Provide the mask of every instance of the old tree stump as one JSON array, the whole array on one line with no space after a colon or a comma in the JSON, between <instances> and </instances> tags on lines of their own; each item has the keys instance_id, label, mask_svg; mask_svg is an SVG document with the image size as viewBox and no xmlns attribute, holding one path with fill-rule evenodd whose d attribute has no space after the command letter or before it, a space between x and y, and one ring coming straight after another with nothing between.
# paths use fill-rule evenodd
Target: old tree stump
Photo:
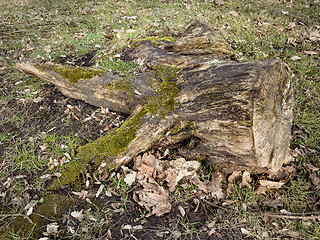
<instances>
[{"instance_id":1,"label":"old tree stump","mask_svg":"<svg viewBox=\"0 0 320 240\"><path fill-rule=\"evenodd\" d=\"M17 63L17 68L22 71L39 77L56 85L66 96L79 99L96 106L101 106L130 115L122 126L93 142L79 148L77 157L83 168L71 162L68 167L70 171L65 170L65 179L74 179L74 175L92 163L104 172L127 163L135 156L152 148L165 149L178 148L181 155L188 159L199 159L226 171L239 170L247 170L253 172L277 171L283 164L291 159L288 152L292 115L293 98L290 81L290 71L284 63L278 60L239 62L234 60L235 53L225 40L209 27L198 21L194 21L180 38L171 43L158 41L143 40L134 42L133 47L126 50L123 54L126 61L139 60L151 70L131 76L121 77L116 74L99 70L61 65L50 63L40 64L26 59Z\"/></svg>"}]
</instances>

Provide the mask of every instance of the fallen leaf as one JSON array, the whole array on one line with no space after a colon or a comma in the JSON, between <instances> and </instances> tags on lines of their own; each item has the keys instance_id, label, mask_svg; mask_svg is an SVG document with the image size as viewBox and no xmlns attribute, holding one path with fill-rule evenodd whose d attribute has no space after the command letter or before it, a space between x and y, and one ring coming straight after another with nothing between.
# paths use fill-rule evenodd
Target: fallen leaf
<instances>
[{"instance_id":1,"label":"fallen leaf","mask_svg":"<svg viewBox=\"0 0 320 240\"><path fill-rule=\"evenodd\" d=\"M308 55L318 55L318 52L314 51L304 51L304 53L306 53Z\"/></svg>"},{"instance_id":2,"label":"fallen leaf","mask_svg":"<svg viewBox=\"0 0 320 240\"><path fill-rule=\"evenodd\" d=\"M127 224L128 225L124 225L124 226L120 228L126 230L131 230L132 228L132 226Z\"/></svg>"},{"instance_id":3,"label":"fallen leaf","mask_svg":"<svg viewBox=\"0 0 320 240\"><path fill-rule=\"evenodd\" d=\"M54 222L55 223L48 224L46 227L46 232L48 235L52 235L58 233L58 229L59 227L58 223Z\"/></svg>"},{"instance_id":4,"label":"fallen leaf","mask_svg":"<svg viewBox=\"0 0 320 240\"><path fill-rule=\"evenodd\" d=\"M293 45L293 46L297 46L296 39L291 37L289 37L287 41L287 43ZM290 58L293 60L295 59ZM298 57L296 56L295 56L293 57Z\"/></svg>"},{"instance_id":5,"label":"fallen leaf","mask_svg":"<svg viewBox=\"0 0 320 240\"><path fill-rule=\"evenodd\" d=\"M299 60L302 58L298 56L292 56L291 59L292 60L294 61Z\"/></svg>"},{"instance_id":6,"label":"fallen leaf","mask_svg":"<svg viewBox=\"0 0 320 240\"><path fill-rule=\"evenodd\" d=\"M81 222L82 220L83 222L84 217L82 213L82 209L81 211L75 211L71 212L71 216L75 218Z\"/></svg>"},{"instance_id":7,"label":"fallen leaf","mask_svg":"<svg viewBox=\"0 0 320 240\"><path fill-rule=\"evenodd\" d=\"M28 216L32 214L33 210L33 206L31 206L28 210L26 214Z\"/></svg>"},{"instance_id":8,"label":"fallen leaf","mask_svg":"<svg viewBox=\"0 0 320 240\"><path fill-rule=\"evenodd\" d=\"M242 228L240 229L242 234L247 235L251 234L250 233L249 231L244 228Z\"/></svg>"},{"instance_id":9,"label":"fallen leaf","mask_svg":"<svg viewBox=\"0 0 320 240\"><path fill-rule=\"evenodd\" d=\"M250 173L247 171L245 171L242 175L242 181L241 186L246 186L250 188L251 188L250 183L252 180L250 176Z\"/></svg>"},{"instance_id":10,"label":"fallen leaf","mask_svg":"<svg viewBox=\"0 0 320 240\"><path fill-rule=\"evenodd\" d=\"M259 195L260 194L264 194L265 196L268 189L267 187L259 185L261 186L257 187L259 188L255 190L254 193Z\"/></svg>"},{"instance_id":11,"label":"fallen leaf","mask_svg":"<svg viewBox=\"0 0 320 240\"><path fill-rule=\"evenodd\" d=\"M136 158L134 166L134 169L138 170L138 175L140 176L144 176L149 177L153 176L153 174L156 168L157 161L156 157L152 154L145 153L142 157L140 155Z\"/></svg>"},{"instance_id":12,"label":"fallen leaf","mask_svg":"<svg viewBox=\"0 0 320 240\"><path fill-rule=\"evenodd\" d=\"M50 45L46 45L43 50L48 53L52 52L51 51L51 46Z\"/></svg>"},{"instance_id":13,"label":"fallen leaf","mask_svg":"<svg viewBox=\"0 0 320 240\"><path fill-rule=\"evenodd\" d=\"M309 177L313 185L316 185L314 186L318 189L320 189L320 178L317 177L316 173L311 173Z\"/></svg>"},{"instance_id":14,"label":"fallen leaf","mask_svg":"<svg viewBox=\"0 0 320 240\"><path fill-rule=\"evenodd\" d=\"M141 206L146 208L149 212L148 216L150 216L154 214L157 216L161 216L171 211L171 203L169 195L169 192L167 191L161 186L153 179L152 178L148 178L143 181L142 182L143 189L135 191L134 194L134 200Z\"/></svg>"},{"instance_id":15,"label":"fallen leaf","mask_svg":"<svg viewBox=\"0 0 320 240\"><path fill-rule=\"evenodd\" d=\"M241 180L242 176L241 171L233 171L233 172L228 178L228 182L230 183L235 182L239 182Z\"/></svg>"},{"instance_id":16,"label":"fallen leaf","mask_svg":"<svg viewBox=\"0 0 320 240\"><path fill-rule=\"evenodd\" d=\"M223 1L216 0L215 3L216 5L221 6L225 5L226 3L227 2Z\"/></svg>"},{"instance_id":17,"label":"fallen leaf","mask_svg":"<svg viewBox=\"0 0 320 240\"><path fill-rule=\"evenodd\" d=\"M88 191L82 190L80 191L82 192L78 192L72 191L73 194L78 196L80 200L81 199L85 199L88 195Z\"/></svg>"},{"instance_id":18,"label":"fallen leaf","mask_svg":"<svg viewBox=\"0 0 320 240\"><path fill-rule=\"evenodd\" d=\"M289 22L288 27L290 28L288 29L293 29L296 25L296 23L294 22Z\"/></svg>"},{"instance_id":19,"label":"fallen leaf","mask_svg":"<svg viewBox=\"0 0 320 240\"><path fill-rule=\"evenodd\" d=\"M260 185L265 187L269 189L278 189L282 187L285 183L286 182L279 182L267 180L260 180L259 183L260 181Z\"/></svg>"},{"instance_id":20,"label":"fallen leaf","mask_svg":"<svg viewBox=\"0 0 320 240\"><path fill-rule=\"evenodd\" d=\"M295 174L297 170L296 169L294 166L285 166L287 167L283 167L280 169L275 173L270 174L269 178L276 181L287 182L290 178L291 176Z\"/></svg>"},{"instance_id":21,"label":"fallen leaf","mask_svg":"<svg viewBox=\"0 0 320 240\"><path fill-rule=\"evenodd\" d=\"M45 174L39 177L41 179L46 179L51 177L51 174Z\"/></svg>"},{"instance_id":22,"label":"fallen leaf","mask_svg":"<svg viewBox=\"0 0 320 240\"><path fill-rule=\"evenodd\" d=\"M105 186L101 184L96 194L96 198L98 198L102 191L104 187Z\"/></svg>"},{"instance_id":23,"label":"fallen leaf","mask_svg":"<svg viewBox=\"0 0 320 240\"><path fill-rule=\"evenodd\" d=\"M182 206L178 206L178 210L179 210L182 217L184 217L186 213L183 207Z\"/></svg>"},{"instance_id":24,"label":"fallen leaf","mask_svg":"<svg viewBox=\"0 0 320 240\"><path fill-rule=\"evenodd\" d=\"M270 199L264 200L263 203L262 201L263 205L270 207L276 208L278 207L282 207L284 205L284 201L282 197L280 196L274 199Z\"/></svg>"},{"instance_id":25,"label":"fallen leaf","mask_svg":"<svg viewBox=\"0 0 320 240\"><path fill-rule=\"evenodd\" d=\"M315 172L320 170L320 168L316 167L309 163L303 165L305 169L309 172Z\"/></svg>"},{"instance_id":26,"label":"fallen leaf","mask_svg":"<svg viewBox=\"0 0 320 240\"><path fill-rule=\"evenodd\" d=\"M183 158L178 158L178 159L171 161L170 160L170 164L173 169L169 169L166 171L168 174L166 178L167 183L168 181L168 185L170 192L174 191L176 186L180 180L186 177L192 177L196 175L196 171L200 168L200 162L196 161L187 161Z\"/></svg>"},{"instance_id":27,"label":"fallen leaf","mask_svg":"<svg viewBox=\"0 0 320 240\"><path fill-rule=\"evenodd\" d=\"M136 178L137 172L133 171L130 172L132 173L126 174L126 175L124 179L124 182L128 185L130 186L135 182Z\"/></svg>"},{"instance_id":28,"label":"fallen leaf","mask_svg":"<svg viewBox=\"0 0 320 240\"><path fill-rule=\"evenodd\" d=\"M239 15L239 13L235 11L231 11L227 14L234 16L234 17L238 17Z\"/></svg>"}]
</instances>

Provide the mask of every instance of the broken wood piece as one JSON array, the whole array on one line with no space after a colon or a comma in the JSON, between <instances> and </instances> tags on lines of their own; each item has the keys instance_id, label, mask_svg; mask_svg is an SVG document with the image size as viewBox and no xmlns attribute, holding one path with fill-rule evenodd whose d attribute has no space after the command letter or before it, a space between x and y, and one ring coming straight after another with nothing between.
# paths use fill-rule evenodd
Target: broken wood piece
<instances>
[{"instance_id":1,"label":"broken wood piece","mask_svg":"<svg viewBox=\"0 0 320 240\"><path fill-rule=\"evenodd\" d=\"M97 106L101 106L131 115L121 127L98 139L94 142L79 148L78 158L84 162L93 160L107 169L118 168L139 154L153 148L167 149L178 148L181 155L188 159L196 159L229 172L236 170L246 170L252 172L276 171L281 168L282 164L291 160L288 150L289 146L292 115L293 98L290 80L290 71L284 63L278 60L239 62L231 60L235 55L231 47L208 26L196 20L177 41L156 46L149 41L142 41L126 51L124 60L142 60L152 70L123 78L113 73L89 70L95 76L70 81L64 67L51 63L39 64L26 59L17 63L17 68L27 73L35 75L54 84L67 96L80 99ZM68 67L73 72L78 70L73 67Z\"/></svg>"}]
</instances>

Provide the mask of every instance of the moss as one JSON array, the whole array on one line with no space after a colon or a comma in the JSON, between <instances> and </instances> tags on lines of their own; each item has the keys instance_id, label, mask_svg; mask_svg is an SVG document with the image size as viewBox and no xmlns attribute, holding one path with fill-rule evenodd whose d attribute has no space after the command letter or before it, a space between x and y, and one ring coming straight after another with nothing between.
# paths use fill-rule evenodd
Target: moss
<instances>
[{"instance_id":1,"label":"moss","mask_svg":"<svg viewBox=\"0 0 320 240\"><path fill-rule=\"evenodd\" d=\"M61 172L62 176L58 179L54 180L50 188L54 190L66 185L72 185L73 188L78 189L81 187L81 178L80 180L81 173L88 172L90 169L95 170L101 163L103 159L108 163L107 167L110 171L112 169L116 166L114 161L115 157L124 152L127 148L130 142L136 137L136 133L138 129L142 122L143 117L147 114L147 111L143 108L140 112L135 115L124 122L121 127L110 132L105 136L103 136L94 141L83 146L78 149L77 159L69 164L65 165Z\"/></svg>"},{"instance_id":2,"label":"moss","mask_svg":"<svg viewBox=\"0 0 320 240\"><path fill-rule=\"evenodd\" d=\"M62 77L70 81L70 82L74 83L81 79L89 79L95 76L100 76L104 74L105 73L103 70L87 68L79 67L74 68L69 66L56 65L53 69L59 72L61 76Z\"/></svg>"},{"instance_id":3,"label":"moss","mask_svg":"<svg viewBox=\"0 0 320 240\"><path fill-rule=\"evenodd\" d=\"M150 81L150 85L154 92L155 92L155 96L151 97L147 99L147 103L145 107L148 112L153 115L159 114L164 117L168 111L173 111L176 105L175 98L178 94L179 90L176 83L176 79L178 75L178 68L162 65L154 66L151 74Z\"/></svg>"},{"instance_id":4,"label":"moss","mask_svg":"<svg viewBox=\"0 0 320 240\"><path fill-rule=\"evenodd\" d=\"M19 216L11 223L7 230L3 235L4 239L8 239L10 233L19 233L19 235L26 236L32 234L36 237L41 237L46 225L55 220L58 220L62 218L64 214L68 211L69 207L75 204L76 200L73 198L65 195L57 194L49 194L44 196L44 200L42 203L38 203L35 207L33 213L29 216L33 223L33 224L29 222L25 217Z\"/></svg>"},{"instance_id":5,"label":"moss","mask_svg":"<svg viewBox=\"0 0 320 240\"><path fill-rule=\"evenodd\" d=\"M129 77L127 78L123 78L116 80L113 81L109 84L107 86L108 89L113 91L116 93L120 93L124 92L127 93L129 103L130 102L134 101L133 100L134 93L133 86L129 78Z\"/></svg>"},{"instance_id":6,"label":"moss","mask_svg":"<svg viewBox=\"0 0 320 240\"><path fill-rule=\"evenodd\" d=\"M136 133L142 123L142 119L149 113L154 115L159 114L165 116L169 110L170 111L174 110L175 104L175 98L179 90L177 87L175 79L178 75L178 69L176 68L165 66L155 66L150 75L150 84L155 93L155 96L148 98L147 103L140 112L125 121L121 127L110 132L105 136L101 137L94 141L83 146L78 149L77 159L63 167L61 171L62 175L59 179L54 180L49 189L56 189L70 184L75 189L79 189L81 186L81 174L97 168L103 160L107 163L107 167L109 170L114 169L115 165L114 158L124 152L125 152L130 142L136 137ZM132 91L129 79L121 79L112 83L107 87L122 91ZM189 123L189 125L187 124L189 127L193 124Z\"/></svg>"},{"instance_id":7,"label":"moss","mask_svg":"<svg viewBox=\"0 0 320 240\"><path fill-rule=\"evenodd\" d=\"M135 47L139 44L138 43L145 41L150 41L153 45L157 46L163 43L168 43L173 42L177 39L173 37L163 37L151 36L149 37L148 37L137 39L132 40L130 44L134 47Z\"/></svg>"},{"instance_id":8,"label":"moss","mask_svg":"<svg viewBox=\"0 0 320 240\"><path fill-rule=\"evenodd\" d=\"M181 133L190 132L196 129L196 126L194 121L188 121L186 122L182 122L173 124L169 129L170 135L177 135Z\"/></svg>"},{"instance_id":9,"label":"moss","mask_svg":"<svg viewBox=\"0 0 320 240\"><path fill-rule=\"evenodd\" d=\"M58 72L61 76L63 78L68 80L73 83L76 83L78 80L83 79L89 79L95 76L99 76L104 75L105 71L98 69L87 68L81 67L77 67L58 65L42 65L36 64L35 66L40 72L44 72L46 70L54 70Z\"/></svg>"}]
</instances>

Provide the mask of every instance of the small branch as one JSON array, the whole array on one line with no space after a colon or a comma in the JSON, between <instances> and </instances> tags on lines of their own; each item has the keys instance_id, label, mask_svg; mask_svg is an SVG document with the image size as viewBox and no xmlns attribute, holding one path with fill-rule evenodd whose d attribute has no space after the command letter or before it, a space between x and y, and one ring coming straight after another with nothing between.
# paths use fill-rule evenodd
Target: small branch
<instances>
[{"instance_id":1,"label":"small branch","mask_svg":"<svg viewBox=\"0 0 320 240\"><path fill-rule=\"evenodd\" d=\"M27 216L23 214L0 214L0 217L6 218L9 217L16 217L21 216L28 220L31 224L34 224L31 219Z\"/></svg>"},{"instance_id":2,"label":"small branch","mask_svg":"<svg viewBox=\"0 0 320 240\"><path fill-rule=\"evenodd\" d=\"M302 215L298 215L282 214L264 213L252 213L255 215L263 215L268 217L277 218L295 219L306 220L314 220L319 219L320 221L320 213L318 212L314 212L316 213L310 213L310 216Z\"/></svg>"}]
</instances>

